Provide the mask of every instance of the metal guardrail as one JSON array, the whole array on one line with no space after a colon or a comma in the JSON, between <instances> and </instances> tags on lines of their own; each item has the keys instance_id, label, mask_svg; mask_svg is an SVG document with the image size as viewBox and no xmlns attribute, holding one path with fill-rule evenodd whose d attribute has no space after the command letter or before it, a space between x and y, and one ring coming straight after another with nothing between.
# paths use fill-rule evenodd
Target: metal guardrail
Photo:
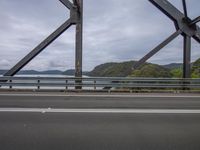
<instances>
[{"instance_id":1,"label":"metal guardrail","mask_svg":"<svg viewBox=\"0 0 200 150\"><path fill-rule=\"evenodd\" d=\"M33 89L38 90L45 89L66 90L70 90L75 89L78 87L82 87L83 90L106 90L104 91L113 90L144 90L142 89L151 90L183 90L187 89L191 90L191 89L200 91L200 79L184 79L162 78L117 78L119 77L114 78L110 77L106 78L100 78L86 77L82 78L66 77L67 78L61 77L0 77L0 89Z\"/></svg>"}]
</instances>

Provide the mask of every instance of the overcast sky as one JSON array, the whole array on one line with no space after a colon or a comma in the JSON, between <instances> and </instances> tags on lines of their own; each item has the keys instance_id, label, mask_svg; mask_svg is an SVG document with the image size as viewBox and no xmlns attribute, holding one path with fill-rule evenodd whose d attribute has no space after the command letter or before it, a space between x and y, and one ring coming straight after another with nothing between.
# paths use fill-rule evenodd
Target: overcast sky
<instances>
[{"instance_id":1,"label":"overcast sky","mask_svg":"<svg viewBox=\"0 0 200 150\"><path fill-rule=\"evenodd\" d=\"M84 29L83 70L91 70L97 65L107 62L118 62L132 60L137 60L142 57L150 50L165 39L175 31L173 22L162 13L147 0L84 0ZM68 19L69 11L57 0L0 0L0 69L9 69L29 52L38 44L66 20ZM23 69L48 70L65 70L74 68L75 46L74 40L75 36L74 27L72 27L47 48ZM153 63L166 64L176 62L182 62L182 42L183 38L180 36L151 59L148 61ZM187 0L189 13L189 17L194 18L200 15L200 0ZM200 44L193 40L192 43L192 61L200 57ZM170 0L175 6L182 10L181 0Z\"/></svg>"}]
</instances>

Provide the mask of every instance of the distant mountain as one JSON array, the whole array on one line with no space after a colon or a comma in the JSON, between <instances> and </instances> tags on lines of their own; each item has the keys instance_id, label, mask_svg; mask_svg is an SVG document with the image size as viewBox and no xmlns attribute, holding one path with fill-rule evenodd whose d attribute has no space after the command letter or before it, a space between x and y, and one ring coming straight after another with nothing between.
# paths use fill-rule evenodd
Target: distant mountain
<instances>
[{"instance_id":1,"label":"distant mountain","mask_svg":"<svg viewBox=\"0 0 200 150\"><path fill-rule=\"evenodd\" d=\"M28 70L23 70L18 73L16 74L21 75L62 75L63 72L58 70L54 70L42 71ZM0 70L0 73L1 75L7 72L7 70Z\"/></svg>"},{"instance_id":2,"label":"distant mountain","mask_svg":"<svg viewBox=\"0 0 200 150\"><path fill-rule=\"evenodd\" d=\"M18 73L16 74L21 75L31 75L40 74L40 72L33 70L23 70Z\"/></svg>"},{"instance_id":3,"label":"distant mountain","mask_svg":"<svg viewBox=\"0 0 200 150\"><path fill-rule=\"evenodd\" d=\"M184 66L180 63L174 63L166 65L160 65L148 63L146 63L136 70L131 69L136 61L128 61L126 62L122 62L118 63L114 62L102 64L95 67L92 71L88 72L83 72L83 75L87 76L96 77L146 77L165 77L169 78L172 77L181 78L182 76L182 66ZM75 72L74 68L63 72L58 70L38 71L32 70L28 70L20 71L19 74L26 75L63 75L74 76ZM193 63L192 68L192 77L195 78L200 78L200 59L199 59ZM4 74L7 70L0 70L0 75Z\"/></svg>"},{"instance_id":4,"label":"distant mountain","mask_svg":"<svg viewBox=\"0 0 200 150\"><path fill-rule=\"evenodd\" d=\"M49 75L47 74L56 75L62 75L63 72L58 70L50 70L46 71L43 71L39 73L44 74Z\"/></svg>"},{"instance_id":5,"label":"distant mountain","mask_svg":"<svg viewBox=\"0 0 200 150\"><path fill-rule=\"evenodd\" d=\"M27 70L23 70L16 74L19 75L63 75L74 76L75 72L75 70L71 69L70 70L64 71L65 72L58 70L51 70L43 71ZM8 71L9 70L0 70L0 75L2 75ZM87 72L83 72L83 75L87 75L89 73Z\"/></svg>"},{"instance_id":6,"label":"distant mountain","mask_svg":"<svg viewBox=\"0 0 200 150\"><path fill-rule=\"evenodd\" d=\"M24 75L61 75L62 73L62 71L56 70L41 71L29 70L23 70L21 71L17 74Z\"/></svg>"},{"instance_id":7,"label":"distant mountain","mask_svg":"<svg viewBox=\"0 0 200 150\"><path fill-rule=\"evenodd\" d=\"M73 69L69 69L71 70L67 70L61 73L64 75L66 75L73 76L75 74L75 70Z\"/></svg>"},{"instance_id":8,"label":"distant mountain","mask_svg":"<svg viewBox=\"0 0 200 150\"><path fill-rule=\"evenodd\" d=\"M73 69L68 70L61 73L64 75L73 76L75 75L75 70ZM83 71L83 75L86 75L87 76L89 72Z\"/></svg>"},{"instance_id":9,"label":"distant mountain","mask_svg":"<svg viewBox=\"0 0 200 150\"><path fill-rule=\"evenodd\" d=\"M175 69L182 68L183 64L181 63L173 63L165 65L162 66L168 69Z\"/></svg>"}]
</instances>

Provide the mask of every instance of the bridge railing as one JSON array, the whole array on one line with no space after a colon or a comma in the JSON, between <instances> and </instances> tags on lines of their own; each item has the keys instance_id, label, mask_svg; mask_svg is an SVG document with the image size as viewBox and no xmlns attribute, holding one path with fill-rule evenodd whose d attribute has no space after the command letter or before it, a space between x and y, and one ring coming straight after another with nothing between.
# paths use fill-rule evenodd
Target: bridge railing
<instances>
[{"instance_id":1,"label":"bridge railing","mask_svg":"<svg viewBox=\"0 0 200 150\"><path fill-rule=\"evenodd\" d=\"M200 79L184 79L162 78L131 78L115 77L117 78L109 77L107 78L93 77L76 78L72 77L19 77L0 77L0 89L27 89L40 90L44 89L65 90L72 90L77 88L75 87L80 87L83 89L81 90L108 91L113 90L115 91L120 90L125 91L156 90L199 90L200 92Z\"/></svg>"}]
</instances>

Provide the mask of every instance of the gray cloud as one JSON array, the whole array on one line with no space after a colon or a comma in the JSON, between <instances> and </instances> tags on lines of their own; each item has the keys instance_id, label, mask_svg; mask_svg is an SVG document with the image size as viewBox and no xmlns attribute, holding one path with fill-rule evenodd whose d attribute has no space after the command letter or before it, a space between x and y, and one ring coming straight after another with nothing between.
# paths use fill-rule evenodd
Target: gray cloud
<instances>
[{"instance_id":1,"label":"gray cloud","mask_svg":"<svg viewBox=\"0 0 200 150\"><path fill-rule=\"evenodd\" d=\"M84 51L83 64L84 70L90 70L95 66L102 63L117 61L135 60L140 58L175 31L172 21L163 14L150 3L146 0L128 0L124 1L118 0L84 0ZM10 68L19 60L24 56L40 42L68 18L69 12L58 0L0 0L0 17L1 21L0 28L0 68ZM74 40L75 38L74 27L71 27L69 31L66 32L36 58L25 67L25 69L34 69L38 70L57 69L64 70L74 68L74 60L75 54L74 49L75 45ZM181 36L166 47L159 53L150 60L150 62L164 64L182 61L182 38ZM200 15L199 9L200 1L196 0L190 0L188 3L189 15L193 18ZM199 44L193 41L192 59L194 60L200 57ZM169 0L180 9L182 9L181 0Z\"/></svg>"}]
</instances>

